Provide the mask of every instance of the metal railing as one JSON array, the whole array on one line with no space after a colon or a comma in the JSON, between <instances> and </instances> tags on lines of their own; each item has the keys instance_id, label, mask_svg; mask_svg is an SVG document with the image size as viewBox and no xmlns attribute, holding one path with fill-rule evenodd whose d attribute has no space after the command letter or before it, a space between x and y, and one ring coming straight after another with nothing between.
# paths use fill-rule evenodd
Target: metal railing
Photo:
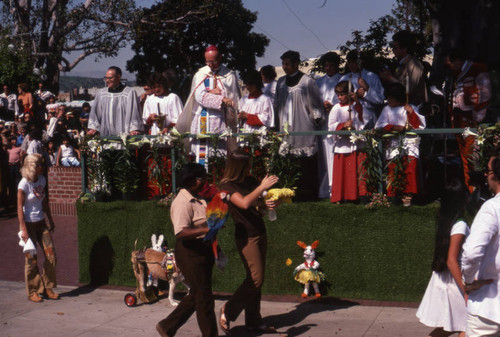
<instances>
[{"instance_id":1,"label":"metal railing","mask_svg":"<svg viewBox=\"0 0 500 337\"><path fill-rule=\"evenodd\" d=\"M283 136L304 136L315 135L319 136L328 135L339 135L366 134L375 131L372 129L370 130L355 130L347 131L349 130L333 131L305 131L283 132L274 132L277 134ZM420 135L443 135L462 134L465 129L461 128L440 128L438 129L423 129L419 130L415 129L410 130L410 132ZM172 175L172 191L176 191L176 179L175 166L176 162L175 151L175 147L171 147ZM86 164L82 155L81 165L82 175L82 192L89 192L87 188L87 177ZM138 135L136 136L128 136L128 139L135 140L139 140L145 137L152 140L158 136L144 135ZM101 138L102 140L121 141L120 136L109 136ZM230 135L236 137L241 136L243 137L253 135L255 133L233 133ZM183 134L182 138L197 138L199 135L191 134ZM477 132L477 128L469 128L470 131ZM380 149L382 149L382 142L379 142ZM444 156L445 164L446 169L446 155ZM404 132L398 133L392 133L395 134L404 134ZM445 136L444 140L446 144L447 139ZM446 150L446 145L445 146L445 152Z\"/></svg>"}]
</instances>

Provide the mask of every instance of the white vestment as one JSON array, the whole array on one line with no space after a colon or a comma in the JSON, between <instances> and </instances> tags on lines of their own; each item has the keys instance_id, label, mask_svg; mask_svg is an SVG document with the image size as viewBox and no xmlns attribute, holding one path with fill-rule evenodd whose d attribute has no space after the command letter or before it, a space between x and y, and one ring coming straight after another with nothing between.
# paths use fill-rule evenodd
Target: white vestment
<instances>
[{"instance_id":1,"label":"white vestment","mask_svg":"<svg viewBox=\"0 0 500 337\"><path fill-rule=\"evenodd\" d=\"M97 130L101 136L118 135L122 133L128 134L132 131L143 131L143 126L139 104L139 99L135 91L129 87L124 87L123 91L115 93L108 91L108 88L104 88L98 91L93 102L88 124L88 128Z\"/></svg>"},{"instance_id":2,"label":"white vestment","mask_svg":"<svg viewBox=\"0 0 500 337\"><path fill-rule=\"evenodd\" d=\"M183 106L181 100L175 93L171 93L167 96L163 96L149 95L146 99L144 105L142 118L144 124L146 124L150 115L155 114L158 116L161 116L165 118L163 122L163 128L165 128L172 124L176 123L179 116L182 111ZM152 135L157 135L161 133L161 131L158 125L158 122L154 121L151 126L150 133Z\"/></svg>"},{"instance_id":3,"label":"white vestment","mask_svg":"<svg viewBox=\"0 0 500 337\"><path fill-rule=\"evenodd\" d=\"M276 92L275 105L275 112L279 118L279 127L280 131L284 131L284 124L288 123L288 131L318 131L325 118L325 113L320 92L314 80L304 73L296 85L289 87L286 83L286 76L281 77L278 81ZM317 150L317 135L308 135L306 136L289 136L287 141L292 147L292 153L299 156L308 157L313 156Z\"/></svg>"},{"instance_id":4,"label":"white vestment","mask_svg":"<svg viewBox=\"0 0 500 337\"><path fill-rule=\"evenodd\" d=\"M333 166L333 146L331 137L325 135L321 137L322 141L321 145L322 147L322 157L319 161L319 193L319 198L329 198L331 193ZM316 81L322 97L323 101L327 101L333 105L333 106L338 103L338 98L335 92L335 87L341 78L341 74L337 73L332 76L325 75L318 79ZM327 131L327 123L324 123L322 129Z\"/></svg>"},{"instance_id":5,"label":"white vestment","mask_svg":"<svg viewBox=\"0 0 500 337\"><path fill-rule=\"evenodd\" d=\"M388 105L383 108L380 116L375 125L376 129L385 127L388 125L405 126L407 121L407 113L403 106L393 107ZM419 150L420 136L405 136L402 140L403 144L403 148L409 156L419 158ZM395 135L394 137L390 137L389 143L385 150L385 156L388 161L393 158L398 154L395 152L401 140L401 135ZM414 129L425 129L426 125L425 117L419 114L417 107L412 105L419 122L419 125Z\"/></svg>"},{"instance_id":6,"label":"white vestment","mask_svg":"<svg viewBox=\"0 0 500 337\"><path fill-rule=\"evenodd\" d=\"M237 77L235 72L223 66L214 74L208 66L206 66L198 70L193 79L191 88L191 92L182 112L177 121L177 129L181 132L189 132L196 135L204 133L222 133L227 127L236 128L236 116L228 116L222 105L222 99L225 97L232 99L236 109L240 96L240 90ZM205 163L200 158L200 141L197 139L191 139L191 150L196 156L196 161ZM221 95L213 94L206 91L216 87L221 89ZM206 115L206 124L201 125L205 117L201 115ZM208 147L205 154L209 153Z\"/></svg>"}]
</instances>

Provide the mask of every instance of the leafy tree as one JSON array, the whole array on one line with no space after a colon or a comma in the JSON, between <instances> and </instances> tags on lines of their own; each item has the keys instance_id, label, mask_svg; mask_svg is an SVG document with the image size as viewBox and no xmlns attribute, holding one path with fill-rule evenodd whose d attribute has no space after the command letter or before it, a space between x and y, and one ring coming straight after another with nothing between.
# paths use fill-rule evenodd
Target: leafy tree
<instances>
[{"instance_id":1,"label":"leafy tree","mask_svg":"<svg viewBox=\"0 0 500 337\"><path fill-rule=\"evenodd\" d=\"M116 56L119 48L124 46L129 34L130 29L137 20L138 14L133 0L90 0L82 1L54 0L31 1L21 0L1 0L0 5L0 16L5 29L8 33L6 41L14 46L18 57L24 62L31 63L31 69L39 69L42 76L47 78L47 86L57 92L60 71L69 71L88 56L94 55L98 58L104 56ZM71 62L68 58L69 53L78 54Z\"/></svg>"},{"instance_id":2,"label":"leafy tree","mask_svg":"<svg viewBox=\"0 0 500 337\"><path fill-rule=\"evenodd\" d=\"M152 20L147 23L140 23L135 30L134 43L132 47L136 54L127 64L127 70L132 71L138 71L138 81L144 81L148 73L155 71L161 71L170 68L183 75L193 74L197 69L204 65L204 49L211 44L217 45L224 58L224 62L231 68L244 72L254 68L256 64L256 58L263 55L266 47L269 43L269 39L261 34L251 32L253 25L258 15L244 8L240 0L166 0L143 12ZM194 9L200 14L179 24L166 27L160 23L161 19L172 19Z\"/></svg>"},{"instance_id":3,"label":"leafy tree","mask_svg":"<svg viewBox=\"0 0 500 337\"><path fill-rule=\"evenodd\" d=\"M370 25L367 31L352 30L352 39L339 47L341 52L345 55L350 50L359 50L361 57L365 61L364 67L373 71L377 71L382 67L390 62L389 58L391 53L390 46L391 36L398 31L403 30L407 30L413 32L417 39L417 47L414 55L422 58L430 53L431 46L430 33L430 18L429 13L423 2L418 0L396 0L390 14L381 17L376 20L370 20ZM314 70L321 70L321 65L317 63Z\"/></svg>"},{"instance_id":4,"label":"leafy tree","mask_svg":"<svg viewBox=\"0 0 500 337\"><path fill-rule=\"evenodd\" d=\"M28 49L24 46L19 46L16 48L14 44L10 43L7 39L2 39L0 42L0 84L7 84L13 90L15 90L16 85L23 82L28 83L29 86L33 87L38 78L38 75L34 74L31 60L31 56ZM0 34L4 36L6 32L0 30Z\"/></svg>"}]
</instances>

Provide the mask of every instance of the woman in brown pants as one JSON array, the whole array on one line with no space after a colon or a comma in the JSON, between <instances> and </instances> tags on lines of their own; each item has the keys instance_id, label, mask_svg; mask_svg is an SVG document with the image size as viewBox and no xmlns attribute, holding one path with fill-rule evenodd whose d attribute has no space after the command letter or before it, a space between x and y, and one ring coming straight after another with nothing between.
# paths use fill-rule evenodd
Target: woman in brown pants
<instances>
[{"instance_id":1,"label":"woman in brown pants","mask_svg":"<svg viewBox=\"0 0 500 337\"><path fill-rule=\"evenodd\" d=\"M263 322L260 311L261 289L264 279L265 263L267 246L266 227L262 216L258 208L259 200L261 209L265 206L261 198L263 192L273 186L279 179L275 176L266 176L260 183L250 175L250 157L244 150L238 149L229 156L220 185L220 190L228 191L231 195L229 205L229 209L235 224L235 236L237 248L246 271L246 278L233 295L221 308L219 324L223 331L228 333L230 328L230 321L236 320L240 313L245 309L245 325L249 331L269 333L276 332L274 328L266 326ZM267 201L265 207L272 208L277 206L276 201Z\"/></svg>"}]
</instances>

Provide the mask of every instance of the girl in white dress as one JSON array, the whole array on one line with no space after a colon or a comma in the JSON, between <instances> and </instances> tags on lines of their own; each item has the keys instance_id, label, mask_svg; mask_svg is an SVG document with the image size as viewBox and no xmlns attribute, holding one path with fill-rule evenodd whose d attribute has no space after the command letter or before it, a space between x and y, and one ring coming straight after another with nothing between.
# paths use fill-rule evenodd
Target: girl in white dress
<instances>
[{"instance_id":1,"label":"girl in white dress","mask_svg":"<svg viewBox=\"0 0 500 337\"><path fill-rule=\"evenodd\" d=\"M428 335L432 337L448 336L458 333L458 337L465 337L467 314L466 304L467 298L464 288L460 264L463 244L469 233L469 226L460 218L463 214L467 200L467 192L463 183L457 180L446 183L441 200L441 205L438 215L438 224L433 262L432 266L433 272L425 293L416 315L423 324L436 328Z\"/></svg>"}]
</instances>

